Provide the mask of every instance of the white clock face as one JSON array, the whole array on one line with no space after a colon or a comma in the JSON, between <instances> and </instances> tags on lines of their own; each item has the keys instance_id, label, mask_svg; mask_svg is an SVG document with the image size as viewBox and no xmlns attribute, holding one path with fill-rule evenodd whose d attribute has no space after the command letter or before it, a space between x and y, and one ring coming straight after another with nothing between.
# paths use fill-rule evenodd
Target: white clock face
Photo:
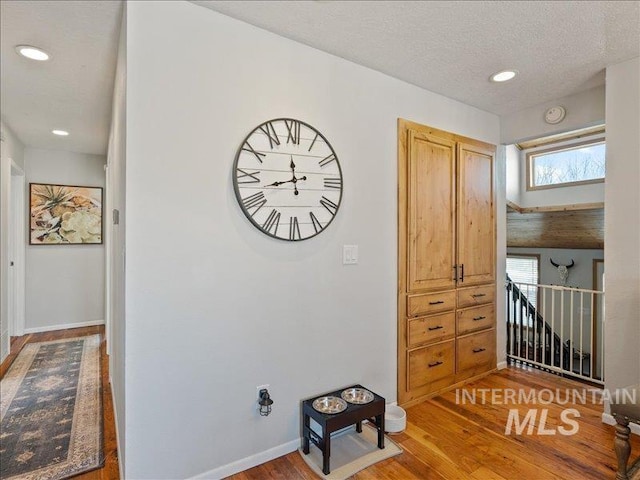
<instances>
[{"instance_id":1,"label":"white clock face","mask_svg":"<svg viewBox=\"0 0 640 480\"><path fill-rule=\"evenodd\" d=\"M233 181L237 199L244 213L254 226L267 235L284 240L297 241L312 237L323 231L331 222L339 210L342 194L342 173L337 156L326 138L312 126L294 119L282 118L265 122L254 129L242 143L235 159Z\"/></svg>"}]
</instances>

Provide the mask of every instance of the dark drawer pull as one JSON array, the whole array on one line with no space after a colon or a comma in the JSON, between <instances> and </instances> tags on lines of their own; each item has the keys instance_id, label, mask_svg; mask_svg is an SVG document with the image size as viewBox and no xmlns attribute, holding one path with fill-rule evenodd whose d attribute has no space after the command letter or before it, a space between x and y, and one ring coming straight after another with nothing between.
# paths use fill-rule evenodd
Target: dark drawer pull
<instances>
[{"instance_id":1,"label":"dark drawer pull","mask_svg":"<svg viewBox=\"0 0 640 480\"><path fill-rule=\"evenodd\" d=\"M474 316L473 321L477 321L482 320L486 318L486 316L477 316L479 317L475 317Z\"/></svg>"},{"instance_id":2,"label":"dark drawer pull","mask_svg":"<svg viewBox=\"0 0 640 480\"><path fill-rule=\"evenodd\" d=\"M487 295L483 293L481 294L473 294L472 297L474 298L483 297Z\"/></svg>"},{"instance_id":3,"label":"dark drawer pull","mask_svg":"<svg viewBox=\"0 0 640 480\"><path fill-rule=\"evenodd\" d=\"M441 361L436 361L438 362L429 363L428 366L430 368L435 367L444 363Z\"/></svg>"},{"instance_id":4,"label":"dark drawer pull","mask_svg":"<svg viewBox=\"0 0 640 480\"><path fill-rule=\"evenodd\" d=\"M428 330L431 331L442 329L444 328L444 327L440 325L441 326L429 327L428 326Z\"/></svg>"},{"instance_id":5,"label":"dark drawer pull","mask_svg":"<svg viewBox=\"0 0 640 480\"><path fill-rule=\"evenodd\" d=\"M446 303L443 301L439 300L437 301L429 302L429 305L436 305Z\"/></svg>"},{"instance_id":6,"label":"dark drawer pull","mask_svg":"<svg viewBox=\"0 0 640 480\"><path fill-rule=\"evenodd\" d=\"M486 350L485 348L476 348L478 349L473 349L473 353L478 353L482 352Z\"/></svg>"}]
</instances>

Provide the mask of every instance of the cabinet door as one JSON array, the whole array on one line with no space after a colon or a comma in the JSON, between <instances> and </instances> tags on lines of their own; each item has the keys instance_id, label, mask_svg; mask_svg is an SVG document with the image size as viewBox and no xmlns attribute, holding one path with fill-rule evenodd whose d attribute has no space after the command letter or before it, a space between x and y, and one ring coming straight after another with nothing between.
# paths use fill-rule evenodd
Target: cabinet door
<instances>
[{"instance_id":1,"label":"cabinet door","mask_svg":"<svg viewBox=\"0 0 640 480\"><path fill-rule=\"evenodd\" d=\"M455 142L409 130L408 143L408 238L408 271L407 288L409 292L418 290L455 288L454 267L455 261Z\"/></svg>"},{"instance_id":2,"label":"cabinet door","mask_svg":"<svg viewBox=\"0 0 640 480\"><path fill-rule=\"evenodd\" d=\"M458 251L459 276L458 287L483 283L492 283L494 279L495 260L494 189L494 151L463 143L458 143L458 176L457 181L458 203L457 245Z\"/></svg>"}]
</instances>

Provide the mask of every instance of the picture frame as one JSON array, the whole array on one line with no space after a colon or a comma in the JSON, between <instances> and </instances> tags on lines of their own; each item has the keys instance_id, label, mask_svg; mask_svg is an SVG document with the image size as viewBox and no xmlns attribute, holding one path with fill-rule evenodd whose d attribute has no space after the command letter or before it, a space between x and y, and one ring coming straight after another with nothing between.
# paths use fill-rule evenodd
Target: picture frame
<instances>
[{"instance_id":1,"label":"picture frame","mask_svg":"<svg viewBox=\"0 0 640 480\"><path fill-rule=\"evenodd\" d=\"M52 184L42 183L29 183L29 245L74 245L103 244L103 187Z\"/></svg>"}]
</instances>

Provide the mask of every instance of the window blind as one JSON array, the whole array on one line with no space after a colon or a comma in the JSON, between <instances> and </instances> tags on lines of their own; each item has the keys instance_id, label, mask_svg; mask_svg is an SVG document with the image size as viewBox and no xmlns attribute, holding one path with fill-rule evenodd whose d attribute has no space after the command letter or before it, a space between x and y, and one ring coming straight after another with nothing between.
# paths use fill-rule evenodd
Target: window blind
<instances>
[{"instance_id":1,"label":"window blind","mask_svg":"<svg viewBox=\"0 0 640 480\"><path fill-rule=\"evenodd\" d=\"M511 280L517 283L524 283L537 285L539 282L538 257L532 256L524 256L508 255L506 261L506 267L507 273ZM537 288L533 287L521 286L522 293L527 296L532 305L537 306Z\"/></svg>"}]
</instances>

